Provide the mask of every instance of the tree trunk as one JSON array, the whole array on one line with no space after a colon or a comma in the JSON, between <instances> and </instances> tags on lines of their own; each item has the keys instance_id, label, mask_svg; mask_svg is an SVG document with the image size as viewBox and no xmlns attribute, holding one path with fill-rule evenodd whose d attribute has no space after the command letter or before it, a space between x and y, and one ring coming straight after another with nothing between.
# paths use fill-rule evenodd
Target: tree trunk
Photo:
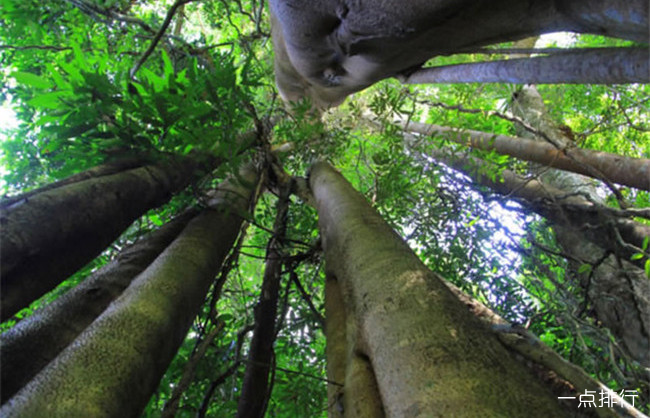
<instances>
[{"instance_id":1,"label":"tree trunk","mask_svg":"<svg viewBox=\"0 0 650 418\"><path fill-rule=\"evenodd\" d=\"M391 416L564 416L556 398L505 351L492 334L471 315L435 274L428 270L402 240L346 181L327 164L318 162L311 169L310 182L317 206L328 272L339 280L349 311L354 315L357 328L357 348L359 353L370 359L386 413Z\"/></svg>"},{"instance_id":2,"label":"tree trunk","mask_svg":"<svg viewBox=\"0 0 650 418\"><path fill-rule=\"evenodd\" d=\"M0 357L2 361L0 391L0 400L3 404L51 361L105 310L107 306L127 288L133 279L144 270L174 240L187 224L199 212L191 210L175 219L147 237L126 248L112 261L86 279L80 284L50 304L40 309L0 336Z\"/></svg>"},{"instance_id":3,"label":"tree trunk","mask_svg":"<svg viewBox=\"0 0 650 418\"><path fill-rule=\"evenodd\" d=\"M48 190L6 207L0 218L2 226L1 304L0 317L6 319L45 293L96 257L134 221L148 210L167 202L172 195L185 187L196 177L195 172L200 168L195 160L188 158L167 160L158 164L136 168L106 176L97 177Z\"/></svg>"},{"instance_id":4,"label":"tree trunk","mask_svg":"<svg viewBox=\"0 0 650 418\"><path fill-rule=\"evenodd\" d=\"M0 415L8 417L21 416L89 416L98 417L135 416L141 412L184 338L217 272L239 233L243 213L248 211L257 177L250 169L241 176L245 183L227 182L210 202L209 207L191 221L175 241L143 272L132 283L108 309L50 364L0 409Z\"/></svg>"},{"instance_id":5,"label":"tree trunk","mask_svg":"<svg viewBox=\"0 0 650 418\"><path fill-rule=\"evenodd\" d=\"M581 263L569 263L572 270L570 274L586 292L597 319L614 334L631 357L646 367L650 367L650 283L643 270L629 263L629 255L622 256L620 262L614 254L608 256L601 262L605 253L591 242L587 242L569 225L553 223L558 242L565 252L576 259L595 267L592 272L577 273ZM571 142L555 125L548 115L542 99L534 86L526 86L517 95L513 105L513 112L529 124L563 146ZM545 181L566 193L579 191L594 202L602 202L602 199L589 179L575 174L554 170L545 170L543 177ZM606 241L610 238L600 231L594 230L594 241ZM520 128L522 136L531 136L539 141L544 140L524 131ZM646 232L645 237L650 236L650 232ZM641 247L637 241L636 246Z\"/></svg>"},{"instance_id":6,"label":"tree trunk","mask_svg":"<svg viewBox=\"0 0 650 418\"><path fill-rule=\"evenodd\" d=\"M447 153L440 149L421 149L422 142L406 135L407 146L414 152L420 152L433 159L467 175L476 183L505 196L516 198L519 203L527 209L544 217L552 222L572 229L599 247L628 259L637 251L620 243L619 236L626 242L641 248L645 237L650 236L650 227L622 216L618 211L590 201L574 192L569 193L536 179L527 178L507 169L500 172L495 178L486 173L499 172L499 168L476 158ZM635 260L635 264L642 268L644 260Z\"/></svg>"},{"instance_id":7,"label":"tree trunk","mask_svg":"<svg viewBox=\"0 0 650 418\"><path fill-rule=\"evenodd\" d=\"M409 131L425 135L432 135L437 134L456 143L483 150L496 152L505 155L555 168L585 175L595 178L603 177L609 181L644 190L650 191L650 159L625 157L620 155L580 148L571 143L560 146L555 146L547 142L487 133L471 130L459 130L442 126L413 122L409 122L404 128Z\"/></svg>"},{"instance_id":8,"label":"tree trunk","mask_svg":"<svg viewBox=\"0 0 650 418\"><path fill-rule=\"evenodd\" d=\"M314 103L340 104L347 95L365 88L385 78L397 76L406 76L432 57L460 53L467 49L522 39L530 36L559 31L599 34L644 42L648 41L648 2L644 0L569 0L560 2L552 0L516 1L507 0L477 1L452 0L438 1L412 0L383 0L351 1L325 0L314 2L299 0L270 0L269 6L278 23L273 35L281 34L283 50L289 61L275 68L284 72L276 77L292 89L283 89L290 100L298 100L292 96L302 94L311 97Z\"/></svg>"},{"instance_id":9,"label":"tree trunk","mask_svg":"<svg viewBox=\"0 0 650 418\"><path fill-rule=\"evenodd\" d=\"M146 164L148 159L143 156L136 156L105 163L44 186L18 195L3 198L0 202L0 208L4 210L13 204L22 200L26 200L36 194L70 184L93 178L110 175Z\"/></svg>"},{"instance_id":10,"label":"tree trunk","mask_svg":"<svg viewBox=\"0 0 650 418\"><path fill-rule=\"evenodd\" d=\"M340 290L338 281L332 277L327 277L325 285L325 317L326 321L325 325L326 347L327 374L328 384L328 418L343 418L345 409L343 403L345 384L344 386L346 367L346 350L347 346L346 339L346 320L345 305Z\"/></svg>"},{"instance_id":11,"label":"tree trunk","mask_svg":"<svg viewBox=\"0 0 650 418\"><path fill-rule=\"evenodd\" d=\"M385 416L376 380L369 359L361 353L357 347L359 343L356 319L346 313L346 304L343 297L338 280L334 277L327 277L325 286L326 328L327 345L326 349L328 376L328 380L339 384L329 383L328 388L328 414L329 418L342 417L350 418L359 417L368 417L379 418Z\"/></svg>"},{"instance_id":12,"label":"tree trunk","mask_svg":"<svg viewBox=\"0 0 650 418\"><path fill-rule=\"evenodd\" d=\"M553 83L580 84L586 83L599 84L650 83L650 54L646 48L599 48L548 55L544 57L525 58L451 65L426 68L417 71L402 80L407 84L446 83L465 83L478 82L482 83L549 84Z\"/></svg>"},{"instance_id":13,"label":"tree trunk","mask_svg":"<svg viewBox=\"0 0 650 418\"><path fill-rule=\"evenodd\" d=\"M449 288L463 303L475 317L488 325L496 334L500 342L510 351L521 355L528 360L527 366L535 371L537 375L552 382L555 391L560 396L574 399L564 399L568 406L576 402L575 394L599 393L603 391L609 393L613 401L611 408L603 407L595 408L595 411L584 410L584 416L579 413L575 417L588 416L588 417L611 418L620 417L647 418L624 398L593 378L582 369L564 359L528 330L516 324L510 324L481 303L465 294L459 288L448 282L444 282Z\"/></svg>"},{"instance_id":14,"label":"tree trunk","mask_svg":"<svg viewBox=\"0 0 650 418\"><path fill-rule=\"evenodd\" d=\"M277 211L274 226L274 233L268 243L263 281L259 301L255 309L255 326L248 357L248 361L238 404L237 417L248 418L263 417L267 406L270 394L269 379L269 373L274 354L273 347L276 335L276 328L277 306L283 262L282 257L282 247L286 232L290 189L288 185L282 188L276 207Z\"/></svg>"}]
</instances>

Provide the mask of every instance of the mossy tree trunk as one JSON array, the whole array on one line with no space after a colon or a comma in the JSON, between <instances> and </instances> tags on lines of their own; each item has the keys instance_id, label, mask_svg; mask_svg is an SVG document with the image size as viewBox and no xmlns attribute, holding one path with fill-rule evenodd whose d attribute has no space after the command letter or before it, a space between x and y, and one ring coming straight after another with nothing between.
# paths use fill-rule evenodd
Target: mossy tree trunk
<instances>
[{"instance_id":1,"label":"mossy tree trunk","mask_svg":"<svg viewBox=\"0 0 650 418\"><path fill-rule=\"evenodd\" d=\"M148 210L167 202L173 194L185 188L200 172L201 165L193 158L168 158L158 163L130 169L113 174L90 178L30 195L3 208L0 218L2 246L0 317L5 320L51 289L96 257L134 221Z\"/></svg>"},{"instance_id":2,"label":"mossy tree trunk","mask_svg":"<svg viewBox=\"0 0 650 418\"><path fill-rule=\"evenodd\" d=\"M42 416L57 417L88 416L97 417L136 416L142 411L183 340L216 274L238 235L244 214L248 212L257 180L255 173L249 170L239 177L246 183L227 182L210 202L209 207L191 221L180 234L154 262L136 278L128 288L70 345L52 362L0 409L0 415L7 417L29 417Z\"/></svg>"},{"instance_id":3,"label":"mossy tree trunk","mask_svg":"<svg viewBox=\"0 0 650 418\"><path fill-rule=\"evenodd\" d=\"M346 304L338 280L331 276L326 279L325 297L327 349L326 347L328 381L328 414L330 418L339 417L353 418L358 417L381 417L385 416L376 380L369 360L357 346L359 342L357 324L354 316L346 313Z\"/></svg>"},{"instance_id":4,"label":"mossy tree trunk","mask_svg":"<svg viewBox=\"0 0 650 418\"><path fill-rule=\"evenodd\" d=\"M311 168L310 182L317 206L328 274L339 281L348 312L355 317L357 353L369 359L379 390L384 410L388 416L520 416L559 417L565 415L554 396L503 348L489 331L473 317L443 283L441 278L428 270L404 242L350 184L328 164L318 163Z\"/></svg>"},{"instance_id":5,"label":"mossy tree trunk","mask_svg":"<svg viewBox=\"0 0 650 418\"><path fill-rule=\"evenodd\" d=\"M120 252L116 258L71 290L48 305L38 310L32 315L19 322L12 328L0 335L0 357L2 361L0 389L0 400L3 404L51 361L105 310L108 305L122 293L136 276L146 269L177 236L199 211L190 210Z\"/></svg>"}]
</instances>

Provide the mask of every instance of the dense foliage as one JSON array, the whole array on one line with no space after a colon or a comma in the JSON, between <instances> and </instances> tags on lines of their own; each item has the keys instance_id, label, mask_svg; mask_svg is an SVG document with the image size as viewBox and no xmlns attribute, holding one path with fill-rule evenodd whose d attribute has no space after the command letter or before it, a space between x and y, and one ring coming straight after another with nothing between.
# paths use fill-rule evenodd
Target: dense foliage
<instances>
[{"instance_id":1,"label":"dense foliage","mask_svg":"<svg viewBox=\"0 0 650 418\"><path fill-rule=\"evenodd\" d=\"M203 181L139 220L104 254L51 293L17 315L18 320L63 293L125 246L193 203L249 155L290 143L292 151L279 153L285 171L303 177L314 159L328 159L359 189L410 244L429 267L506 318L529 328L549 345L614 389L637 389L646 408L650 407L650 384L639 367L617 348L611 335L589 316L590 302L576 284L548 223L510 200L472 184L470 179L424 155L427 146L472 155L494 164L475 167L493 176L506 167L525 173L529 165L494 153L471 151L442 139L432 139L420 149L406 147L402 131L393 124L395 119L424 121L449 126L516 135L514 124L504 116L517 85L437 85L405 88L395 81L385 81L349 99L342 107L327 112L319 122L309 117L309 103L298 104L288 115L274 91L269 22L263 2L251 0L188 2L180 7L159 43L155 39L173 2L75 0L46 2L3 0L0 12L1 93L5 108L14 111L19 126L2 132L3 195L11 195L41 186L107 161L134 154L207 152L223 157L229 162ZM273 223L276 197L268 193L261 197L248 229L222 273L225 286L214 289L144 414L158 417L176 389L190 359L196 358L201 342L210 342L197 364L191 384L183 388L179 416L194 416L198 410L210 416L231 416L236 408L264 263L265 250ZM289 239L286 245L269 416L325 416L326 402L323 315L323 267L319 250L316 212L294 197L289 210ZM650 86L551 85L538 87L553 120L569 128L579 146L635 157L650 158ZM232 154L241 133L271 127L269 142L255 145L248 153ZM622 193L631 208L650 208L650 193L623 188ZM579 36L568 41L580 45L611 45L620 42L592 36ZM436 58L436 63L477 60L479 54ZM618 204L603 186L599 189L613 207Z\"/></svg>"}]
</instances>

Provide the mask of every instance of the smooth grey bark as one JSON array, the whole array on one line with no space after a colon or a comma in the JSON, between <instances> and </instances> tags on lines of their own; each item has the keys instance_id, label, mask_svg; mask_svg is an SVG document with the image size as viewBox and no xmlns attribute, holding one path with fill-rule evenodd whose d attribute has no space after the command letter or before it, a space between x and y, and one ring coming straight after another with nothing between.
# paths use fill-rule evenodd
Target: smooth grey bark
<instances>
[{"instance_id":1,"label":"smooth grey bark","mask_svg":"<svg viewBox=\"0 0 650 418\"><path fill-rule=\"evenodd\" d=\"M594 237L589 243L570 225L555 222L553 226L558 241L564 252L576 259L594 266L593 272L577 273L581 263L570 262L571 271L570 275L585 292L594 310L596 319L609 328L629 355L645 367L650 367L650 282L642 269L628 262L630 254L621 257L620 263L615 253L605 257L605 253L596 243L611 239L604 233L593 229ZM511 108L515 114L562 146L570 145L570 140L558 129L550 118L540 95L534 86L526 86L517 94ZM579 175L558 170L543 168L542 180L567 193L578 191L595 203L603 203L603 198L597 191L590 179ZM520 135L540 141L545 140L535 136L519 127ZM650 230L638 237L650 237ZM640 242L635 242L636 247L641 247ZM531 167L534 172L538 167ZM650 372L646 379L650 380Z\"/></svg>"},{"instance_id":2,"label":"smooth grey bark","mask_svg":"<svg viewBox=\"0 0 650 418\"><path fill-rule=\"evenodd\" d=\"M547 166L596 178L602 177L612 182L650 191L650 159L642 158L633 158L605 152L579 148L572 143L563 143L556 146L544 141L537 141L520 137L513 137L482 132L466 129L458 129L442 126L409 121L407 125L401 124L406 130L425 135L431 135L438 134L457 143L484 150L491 150L523 160L538 163Z\"/></svg>"},{"instance_id":3,"label":"smooth grey bark","mask_svg":"<svg viewBox=\"0 0 650 418\"><path fill-rule=\"evenodd\" d=\"M270 9L280 27L273 32L281 31L283 44L290 62L282 64L292 66L300 80L294 80L293 84L304 89L293 93L317 102L322 98L319 89L326 90L324 103L341 103L352 92L361 90L385 78L408 74L434 56L459 53L466 49L521 39L538 34L560 31L600 34L643 42L648 41L648 2L644 0L533 0L529 1L491 0L468 1L464 0L370 0L362 2L350 0L326 0L317 2L306 0L270 0Z\"/></svg>"},{"instance_id":4,"label":"smooth grey bark","mask_svg":"<svg viewBox=\"0 0 650 418\"><path fill-rule=\"evenodd\" d=\"M358 353L370 359L387 416L535 416L544 417L565 415L553 395L544 387L503 348L492 334L472 316L443 283L442 279L427 269L401 238L390 228L364 198L349 185L342 176L326 163L317 163L310 170L310 182L317 208L326 261L326 273L338 279L350 312L356 317Z\"/></svg>"},{"instance_id":5,"label":"smooth grey bark","mask_svg":"<svg viewBox=\"0 0 650 418\"><path fill-rule=\"evenodd\" d=\"M541 57L511 59L424 68L417 71L402 80L405 84L448 83L459 83L478 82L482 83L547 84L609 84L642 83L650 82L650 53L647 48L599 48L557 54Z\"/></svg>"},{"instance_id":6,"label":"smooth grey bark","mask_svg":"<svg viewBox=\"0 0 650 418\"><path fill-rule=\"evenodd\" d=\"M0 267L0 316L5 320L51 289L96 257L134 221L148 210L167 202L175 192L180 191L196 178L202 167L194 158L168 158L156 164L136 168L106 176L96 177L48 190L12 204L5 208L0 215L2 247L2 263Z\"/></svg>"},{"instance_id":7,"label":"smooth grey bark","mask_svg":"<svg viewBox=\"0 0 650 418\"><path fill-rule=\"evenodd\" d=\"M0 359L2 363L0 370L0 402L4 403L51 361L105 310L107 306L127 288L133 279L145 269L176 237L198 211L190 210L137 242L121 251L116 258L90 276L81 283L48 305L38 310L32 315L19 322L13 327L0 335Z\"/></svg>"},{"instance_id":8,"label":"smooth grey bark","mask_svg":"<svg viewBox=\"0 0 650 418\"><path fill-rule=\"evenodd\" d=\"M191 221L174 241L83 333L40 373L0 409L0 415L7 417L61 417L84 416L100 417L133 416L140 414L183 340L216 274L239 233L244 214L248 213L257 181L255 173L250 169L241 175L242 183L232 180L224 184L205 210Z\"/></svg>"}]
</instances>

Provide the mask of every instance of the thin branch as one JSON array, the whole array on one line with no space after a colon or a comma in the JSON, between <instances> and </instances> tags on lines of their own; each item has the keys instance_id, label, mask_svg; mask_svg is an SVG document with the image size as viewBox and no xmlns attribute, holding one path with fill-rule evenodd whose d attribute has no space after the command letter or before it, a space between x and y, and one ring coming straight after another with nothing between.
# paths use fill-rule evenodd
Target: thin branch
<instances>
[{"instance_id":1,"label":"thin branch","mask_svg":"<svg viewBox=\"0 0 650 418\"><path fill-rule=\"evenodd\" d=\"M133 79L135 74L144 63L147 59L152 53L163 36L165 32L171 23L174 15L179 7L196 0L177 0L172 6L169 10L161 27L154 38L149 47L138 61L130 71L130 78Z\"/></svg>"},{"instance_id":2,"label":"thin branch","mask_svg":"<svg viewBox=\"0 0 650 418\"><path fill-rule=\"evenodd\" d=\"M299 375L307 377L316 380L341 387L345 386L341 383L331 380L312 375L307 373L288 369L280 367L276 367L275 369L282 372L286 373ZM265 366L269 366L269 364L264 364L248 360L247 363L251 363L260 365Z\"/></svg>"},{"instance_id":3,"label":"thin branch","mask_svg":"<svg viewBox=\"0 0 650 418\"><path fill-rule=\"evenodd\" d=\"M205 355L209 347L222 330L224 326L223 322L221 322L199 343L196 350L186 364L181 377L173 390L170 398L164 406L160 417L166 418L170 418L175 416L178 410L182 394L186 391L194 378L197 366L199 362Z\"/></svg>"},{"instance_id":4,"label":"thin branch","mask_svg":"<svg viewBox=\"0 0 650 418\"><path fill-rule=\"evenodd\" d=\"M317 321L323 330L325 329L325 320L322 315L314 305L310 296L306 291L300 282L297 274L294 269L290 273L290 279L295 285L302 297L308 305L310 309L314 315Z\"/></svg>"},{"instance_id":5,"label":"thin branch","mask_svg":"<svg viewBox=\"0 0 650 418\"><path fill-rule=\"evenodd\" d=\"M60 51L72 50L72 47L62 47L50 45L28 45L22 46L4 45L0 45L0 50L6 49L15 50L29 50L33 49L44 50L50 50L59 52Z\"/></svg>"},{"instance_id":6,"label":"thin branch","mask_svg":"<svg viewBox=\"0 0 650 418\"><path fill-rule=\"evenodd\" d=\"M197 417L201 418L205 417L208 408L212 397L217 387L222 384L237 371L241 363L240 357L241 355L241 350L244 340L245 335L249 332L253 330L254 326L252 325L248 325L241 330L240 330L237 336L235 359L234 363L223 373L218 377L212 381L208 389L205 394L197 415Z\"/></svg>"}]
</instances>

